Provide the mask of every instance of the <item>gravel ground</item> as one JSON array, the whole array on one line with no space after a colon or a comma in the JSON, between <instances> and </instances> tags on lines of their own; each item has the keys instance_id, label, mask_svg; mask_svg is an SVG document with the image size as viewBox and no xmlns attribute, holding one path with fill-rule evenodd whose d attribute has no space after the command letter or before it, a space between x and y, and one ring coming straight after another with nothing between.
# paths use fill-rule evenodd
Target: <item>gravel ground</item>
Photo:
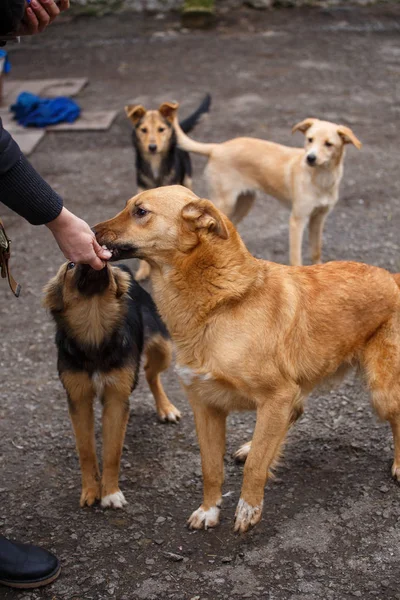
<instances>
[{"instance_id":1,"label":"gravel ground","mask_svg":"<svg viewBox=\"0 0 400 600\"><path fill-rule=\"evenodd\" d=\"M158 423L150 393L143 378L133 398L121 469L121 486L130 504L121 512L79 508L80 478L64 393L57 377L52 323L41 306L41 289L63 260L46 228L34 228L2 208L14 245L13 273L23 285L23 297L14 301L4 283L0 290L0 370L0 533L19 539L41 543L58 554L64 568L57 583L41 591L0 591L1 600L134 600L139 599L210 600L265 598L270 600L399 598L399 488L390 480L392 442L387 425L377 422L361 383L351 377L335 391L320 390L311 397L305 415L291 432L277 478L267 486L263 521L254 531L239 537L232 533L234 508L239 496L243 468L231 459L232 452L252 435L254 414L234 414L229 421L224 510L221 526L214 531L189 532L184 522L201 500L200 458L190 410L172 369L163 379L169 396L183 412L183 421L175 427ZM83 108L122 108L127 101L136 100L150 107L170 98L182 101L182 115L194 108L206 90L214 95L211 116L195 132L198 139L216 141L239 135L259 136L289 144L302 144L301 136L291 138L291 125L311 115L349 124L364 143L361 153L349 148L340 202L326 225L324 258L361 260L400 272L398 147L400 50L399 44L400 6L358 9L290 10L262 13L241 10L224 15L214 32L181 32L175 17L147 18L132 15L64 22L37 40L29 40L11 52L15 78L90 76L90 84L78 98ZM136 190L129 124L121 112L109 132L48 134L33 155L32 162L64 197L66 205L91 223L113 216ZM274 200L262 196L239 229L253 254L280 262L288 261L288 212ZM195 191L206 193L201 174L205 161L195 157Z\"/></svg>"}]
</instances>

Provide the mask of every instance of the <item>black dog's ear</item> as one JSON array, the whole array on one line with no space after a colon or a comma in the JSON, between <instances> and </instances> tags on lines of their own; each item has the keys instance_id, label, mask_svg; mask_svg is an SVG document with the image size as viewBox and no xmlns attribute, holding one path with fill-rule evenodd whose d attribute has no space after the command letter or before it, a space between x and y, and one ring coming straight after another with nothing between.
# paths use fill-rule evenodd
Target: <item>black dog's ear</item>
<instances>
[{"instance_id":1,"label":"black dog's ear","mask_svg":"<svg viewBox=\"0 0 400 600\"><path fill-rule=\"evenodd\" d=\"M131 273L124 270L124 269L117 267L115 270L116 293L116 297L119 298L125 293L128 293L132 279L133 278Z\"/></svg>"},{"instance_id":2,"label":"black dog's ear","mask_svg":"<svg viewBox=\"0 0 400 600\"><path fill-rule=\"evenodd\" d=\"M52 312L61 312L64 308L63 296L62 291L62 286L59 281L59 276L58 274L50 280L46 285L43 290L44 295L43 302L44 307Z\"/></svg>"}]
</instances>

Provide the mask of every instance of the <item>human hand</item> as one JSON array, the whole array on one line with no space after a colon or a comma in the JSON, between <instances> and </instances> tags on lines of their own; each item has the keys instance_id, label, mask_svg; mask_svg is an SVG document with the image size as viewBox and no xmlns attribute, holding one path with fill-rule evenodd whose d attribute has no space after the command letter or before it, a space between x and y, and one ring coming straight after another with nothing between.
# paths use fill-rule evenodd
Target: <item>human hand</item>
<instances>
[{"instance_id":1,"label":"human hand","mask_svg":"<svg viewBox=\"0 0 400 600\"><path fill-rule=\"evenodd\" d=\"M32 35L42 32L59 14L69 8L69 0L60 0L57 5L54 0L30 0L25 9L25 12L19 28L16 34L17 36Z\"/></svg>"},{"instance_id":2,"label":"human hand","mask_svg":"<svg viewBox=\"0 0 400 600\"><path fill-rule=\"evenodd\" d=\"M76 263L89 264L93 269L100 270L105 266L105 262L113 255L109 250L102 248L97 242L94 234L87 223L83 220L77 217L65 208L63 208L59 216L46 225L52 233L65 257L70 261Z\"/></svg>"}]
</instances>

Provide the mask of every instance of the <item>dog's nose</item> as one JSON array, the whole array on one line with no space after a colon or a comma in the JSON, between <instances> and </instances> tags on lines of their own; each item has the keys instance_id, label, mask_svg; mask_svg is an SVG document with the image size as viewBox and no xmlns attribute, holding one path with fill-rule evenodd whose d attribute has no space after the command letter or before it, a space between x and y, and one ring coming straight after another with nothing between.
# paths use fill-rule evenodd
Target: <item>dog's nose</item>
<instances>
[{"instance_id":1,"label":"dog's nose","mask_svg":"<svg viewBox=\"0 0 400 600\"><path fill-rule=\"evenodd\" d=\"M157 149L157 145L155 144L149 144L148 148L151 153L155 153Z\"/></svg>"},{"instance_id":2,"label":"dog's nose","mask_svg":"<svg viewBox=\"0 0 400 600\"><path fill-rule=\"evenodd\" d=\"M307 155L307 163L310 165L314 165L316 161L317 156L313 153L311 153Z\"/></svg>"}]
</instances>

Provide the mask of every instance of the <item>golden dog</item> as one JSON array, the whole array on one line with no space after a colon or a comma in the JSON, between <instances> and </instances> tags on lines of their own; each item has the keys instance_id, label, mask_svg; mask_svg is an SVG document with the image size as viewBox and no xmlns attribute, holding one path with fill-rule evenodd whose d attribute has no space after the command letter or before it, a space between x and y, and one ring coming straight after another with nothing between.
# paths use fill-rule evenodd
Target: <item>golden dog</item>
<instances>
[{"instance_id":1,"label":"golden dog","mask_svg":"<svg viewBox=\"0 0 400 600\"><path fill-rule=\"evenodd\" d=\"M290 426L302 411L304 399L318 383L353 366L359 366L364 374L372 394L372 403L379 416L389 421L393 430L395 453L392 474L400 480L400 275L394 276L383 269L354 262L335 262L307 267L290 267L254 258L248 251L232 223L210 201L201 199L183 187L175 186L146 191L129 200L125 209L114 218L96 226L97 240L113 250L114 258L142 257L151 264L155 301L176 345L178 372L193 408L201 453L204 484L204 502L189 518L191 528L213 527L218 524L222 495L226 416L231 410L254 409L258 413L253 440L244 469L243 485L236 513L235 530L243 532L261 519L265 483Z\"/></svg>"}]
</instances>

